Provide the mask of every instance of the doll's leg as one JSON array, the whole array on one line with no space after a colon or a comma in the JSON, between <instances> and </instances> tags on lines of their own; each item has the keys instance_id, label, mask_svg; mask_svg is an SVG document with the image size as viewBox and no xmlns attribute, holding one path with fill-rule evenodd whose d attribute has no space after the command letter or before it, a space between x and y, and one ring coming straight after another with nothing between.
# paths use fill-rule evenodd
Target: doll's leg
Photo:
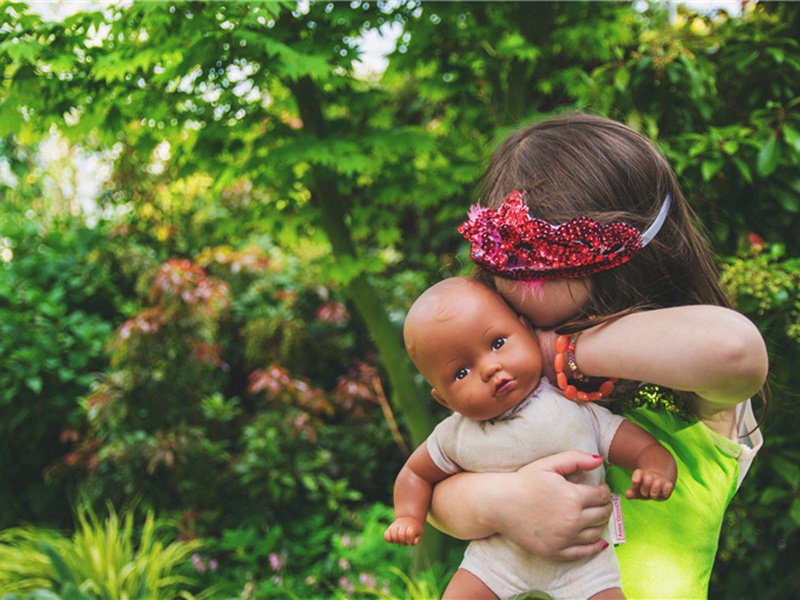
<instances>
[{"instance_id":1,"label":"doll's leg","mask_svg":"<svg viewBox=\"0 0 800 600\"><path fill-rule=\"evenodd\" d=\"M498 600L498 596L491 591L480 579L470 572L463 569L458 569L445 590L441 600Z\"/></svg>"},{"instance_id":2,"label":"doll's leg","mask_svg":"<svg viewBox=\"0 0 800 600\"><path fill-rule=\"evenodd\" d=\"M589 600L625 600L625 596L620 588L609 588L611 589L604 590L592 596Z\"/></svg>"}]
</instances>

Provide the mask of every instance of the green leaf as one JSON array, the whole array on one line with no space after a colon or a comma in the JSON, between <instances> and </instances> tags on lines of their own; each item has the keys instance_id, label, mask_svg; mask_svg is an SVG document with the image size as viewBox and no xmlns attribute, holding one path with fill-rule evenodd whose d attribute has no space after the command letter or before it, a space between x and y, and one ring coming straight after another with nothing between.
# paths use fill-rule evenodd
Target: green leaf
<instances>
[{"instance_id":1,"label":"green leaf","mask_svg":"<svg viewBox=\"0 0 800 600\"><path fill-rule=\"evenodd\" d=\"M4 102L0 102L0 137L14 134L19 135L20 130L25 126L25 121L17 106L7 100Z\"/></svg>"},{"instance_id":2,"label":"green leaf","mask_svg":"<svg viewBox=\"0 0 800 600\"><path fill-rule=\"evenodd\" d=\"M708 146L707 138L703 137L696 140L691 146L688 151L688 157L695 157L705 152Z\"/></svg>"},{"instance_id":3,"label":"green leaf","mask_svg":"<svg viewBox=\"0 0 800 600\"><path fill-rule=\"evenodd\" d=\"M788 191L780 190L775 190L774 195L781 207L789 213L794 214L800 212L800 195L792 193Z\"/></svg>"},{"instance_id":4,"label":"green leaf","mask_svg":"<svg viewBox=\"0 0 800 600\"><path fill-rule=\"evenodd\" d=\"M748 53L741 56L736 60L735 64L737 72L744 72L751 63L757 59L758 59L759 55L758 50L753 51Z\"/></svg>"},{"instance_id":5,"label":"green leaf","mask_svg":"<svg viewBox=\"0 0 800 600\"><path fill-rule=\"evenodd\" d=\"M771 175L776 169L780 160L780 146L777 142L777 137L773 134L762 147L758 154L757 163L757 170L759 174L765 177Z\"/></svg>"},{"instance_id":6,"label":"green leaf","mask_svg":"<svg viewBox=\"0 0 800 600\"><path fill-rule=\"evenodd\" d=\"M22 41L18 38L14 38L0 44L0 56L5 54L13 61L34 63L44 47L40 44L31 40Z\"/></svg>"},{"instance_id":7,"label":"green leaf","mask_svg":"<svg viewBox=\"0 0 800 600\"><path fill-rule=\"evenodd\" d=\"M627 91L630 80L630 71L625 68L621 68L615 73L614 78L614 87L618 90L622 92Z\"/></svg>"},{"instance_id":8,"label":"green leaf","mask_svg":"<svg viewBox=\"0 0 800 600\"><path fill-rule=\"evenodd\" d=\"M800 466L780 456L775 456L772 461L772 465L780 477L786 481L793 489L797 490L800 486Z\"/></svg>"},{"instance_id":9,"label":"green leaf","mask_svg":"<svg viewBox=\"0 0 800 600\"><path fill-rule=\"evenodd\" d=\"M796 525L800 525L800 498L795 498L793 501L789 511L789 514L791 518Z\"/></svg>"},{"instance_id":10,"label":"green leaf","mask_svg":"<svg viewBox=\"0 0 800 600\"><path fill-rule=\"evenodd\" d=\"M780 64L784 62L785 58L785 54L784 49L773 47L766 48L766 53L770 55L774 59L776 63Z\"/></svg>"},{"instance_id":11,"label":"green leaf","mask_svg":"<svg viewBox=\"0 0 800 600\"><path fill-rule=\"evenodd\" d=\"M58 594L50 590L44 589L37 589L26 594L24 600L64 600L64 598ZM2 600L6 600L6 596L4 596ZM13 598L19 598L14 596Z\"/></svg>"},{"instance_id":12,"label":"green leaf","mask_svg":"<svg viewBox=\"0 0 800 600\"><path fill-rule=\"evenodd\" d=\"M738 142L734 140L729 140L722 145L722 149L726 154L731 155L735 154L738 150L739 146Z\"/></svg>"},{"instance_id":13,"label":"green leaf","mask_svg":"<svg viewBox=\"0 0 800 600\"><path fill-rule=\"evenodd\" d=\"M531 45L519 32L511 32L504 35L496 46L497 52L503 55L516 57L525 59L533 63L542 53L540 49Z\"/></svg>"},{"instance_id":14,"label":"green leaf","mask_svg":"<svg viewBox=\"0 0 800 600\"><path fill-rule=\"evenodd\" d=\"M800 152L800 132L788 125L784 125L782 130L784 139L795 151Z\"/></svg>"},{"instance_id":15,"label":"green leaf","mask_svg":"<svg viewBox=\"0 0 800 600\"><path fill-rule=\"evenodd\" d=\"M62 556L49 544L42 542L38 544L41 551L48 556L56 574L56 580L62 585L71 584L75 584L74 577L68 566Z\"/></svg>"},{"instance_id":16,"label":"green leaf","mask_svg":"<svg viewBox=\"0 0 800 600\"><path fill-rule=\"evenodd\" d=\"M800 177L798 177L788 182L788 186L792 189L799 195L800 195Z\"/></svg>"},{"instance_id":17,"label":"green leaf","mask_svg":"<svg viewBox=\"0 0 800 600\"><path fill-rule=\"evenodd\" d=\"M701 165L701 169L703 180L707 182L722 169L724 163L722 159L718 157L710 160L703 161Z\"/></svg>"},{"instance_id":18,"label":"green leaf","mask_svg":"<svg viewBox=\"0 0 800 600\"><path fill-rule=\"evenodd\" d=\"M749 184L753 184L753 178L752 173L750 167L747 163L737 156L733 156L732 159L735 165L739 171L745 181Z\"/></svg>"},{"instance_id":19,"label":"green leaf","mask_svg":"<svg viewBox=\"0 0 800 600\"><path fill-rule=\"evenodd\" d=\"M788 497L791 496L792 492L785 489L774 487L769 487L764 491L759 500L760 504L767 505L773 504L774 502L783 500Z\"/></svg>"},{"instance_id":20,"label":"green leaf","mask_svg":"<svg viewBox=\"0 0 800 600\"><path fill-rule=\"evenodd\" d=\"M41 377L31 377L25 380L26 385L29 389L38 394L41 393L43 385Z\"/></svg>"},{"instance_id":21,"label":"green leaf","mask_svg":"<svg viewBox=\"0 0 800 600\"><path fill-rule=\"evenodd\" d=\"M313 78L322 78L330 75L331 66L325 56L301 53L284 43L259 33L240 31L239 35L249 43L263 48L267 55L277 60L270 66L280 75L290 80L296 80L307 75Z\"/></svg>"},{"instance_id":22,"label":"green leaf","mask_svg":"<svg viewBox=\"0 0 800 600\"><path fill-rule=\"evenodd\" d=\"M80 590L75 584L70 582L63 586L61 593L62 600L94 600L94 597ZM140 598L143 596L134 596L134 598ZM104 589L103 596L107 596Z\"/></svg>"}]
</instances>

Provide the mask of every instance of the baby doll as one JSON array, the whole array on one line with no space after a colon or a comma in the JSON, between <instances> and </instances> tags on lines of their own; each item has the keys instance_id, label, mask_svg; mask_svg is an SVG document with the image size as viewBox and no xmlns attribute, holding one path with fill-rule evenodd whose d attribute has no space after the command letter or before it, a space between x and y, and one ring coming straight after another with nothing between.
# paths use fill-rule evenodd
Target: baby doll
<instances>
[{"instance_id":1,"label":"baby doll","mask_svg":"<svg viewBox=\"0 0 800 600\"><path fill-rule=\"evenodd\" d=\"M429 288L412 305L404 326L404 339L409 356L432 388L433 397L453 412L410 457L397 478L394 493L395 519L384 535L392 543L416 545L421 539L434 484L459 471L514 471L532 461L560 451L575 449L605 457L608 461L633 471L631 488L625 493L628 498L668 499L676 482L677 470L673 456L645 430L595 404L569 401L541 375L541 354L533 329L524 317L519 317L495 291L474 279L464 277L445 280ZM500 534L469 543L463 562L445 590L443 598L507 598L534 590L544 591L556 598L623 598L618 564L611 546L592 558L564 563L528 553ZM579 482L600 484L605 477L602 469L580 472Z\"/></svg>"}]
</instances>

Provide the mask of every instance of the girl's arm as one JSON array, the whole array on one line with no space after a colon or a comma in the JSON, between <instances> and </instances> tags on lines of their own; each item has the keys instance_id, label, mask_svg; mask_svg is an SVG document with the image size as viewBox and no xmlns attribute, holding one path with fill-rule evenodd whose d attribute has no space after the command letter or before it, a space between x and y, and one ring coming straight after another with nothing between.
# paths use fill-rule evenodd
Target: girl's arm
<instances>
[{"instance_id":1,"label":"girl's arm","mask_svg":"<svg viewBox=\"0 0 800 600\"><path fill-rule=\"evenodd\" d=\"M733 437L733 413L735 406L757 393L766 378L767 356L763 339L755 326L740 313L722 307L699 305L660 309L632 314L583 332L576 346L575 357L580 370L587 375L622 378L659 384L669 388L694 392L697 398L696 412L708 425L726 437ZM530 552L554 558L568 559L589 556L603 549L601 534L610 514L609 487L578 485L566 481L562 476L580 468L595 468L603 461L576 451L542 459L511 474L461 474L448 478L435 486L431 510L433 523L448 534L465 539L477 539L501 532ZM550 331L537 331L543 356L544 373L554 382L553 363L556 334Z\"/></svg>"},{"instance_id":2,"label":"girl's arm","mask_svg":"<svg viewBox=\"0 0 800 600\"><path fill-rule=\"evenodd\" d=\"M610 491L606 484L595 486L568 482L564 477L580 469L589 470L599 467L603 462L601 457L574 450L553 455L530 464L513 473L462 473L449 477L435 486L431 510L431 522L438 528L452 536L464 539L478 539L500 532L530 552L548 557L568 560L590 556L603 550L607 545L601 538L611 512L609 501Z\"/></svg>"},{"instance_id":3,"label":"girl's arm","mask_svg":"<svg viewBox=\"0 0 800 600\"><path fill-rule=\"evenodd\" d=\"M575 360L583 374L650 382L677 390L692 392L696 395L695 410L699 417L714 429L725 428L730 424L732 408L756 394L765 381L768 365L766 346L756 326L740 313L723 307L707 305L693 305L646 311L631 314L587 330L580 335L575 350ZM540 332L540 344L543 350L546 368L552 369L555 335L551 332ZM718 431L729 438L733 431Z\"/></svg>"}]
</instances>

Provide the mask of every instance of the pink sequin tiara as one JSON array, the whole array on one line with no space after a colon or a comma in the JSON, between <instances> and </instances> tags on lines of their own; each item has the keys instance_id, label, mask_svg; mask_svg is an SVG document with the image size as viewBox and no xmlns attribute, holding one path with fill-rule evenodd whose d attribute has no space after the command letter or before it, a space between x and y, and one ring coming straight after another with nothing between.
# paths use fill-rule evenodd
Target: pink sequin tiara
<instances>
[{"instance_id":1,"label":"pink sequin tiara","mask_svg":"<svg viewBox=\"0 0 800 600\"><path fill-rule=\"evenodd\" d=\"M669 211L671 197L667 195L655 220L643 233L628 223L618 222L602 225L586 217L579 217L562 224L555 225L543 220L531 217L522 192L514 190L497 210L474 205L470 210L468 220L461 224L457 230L470 242L470 258L496 276L512 280L539 281L585 277L623 264L628 261L652 240L661 228Z\"/></svg>"}]
</instances>

